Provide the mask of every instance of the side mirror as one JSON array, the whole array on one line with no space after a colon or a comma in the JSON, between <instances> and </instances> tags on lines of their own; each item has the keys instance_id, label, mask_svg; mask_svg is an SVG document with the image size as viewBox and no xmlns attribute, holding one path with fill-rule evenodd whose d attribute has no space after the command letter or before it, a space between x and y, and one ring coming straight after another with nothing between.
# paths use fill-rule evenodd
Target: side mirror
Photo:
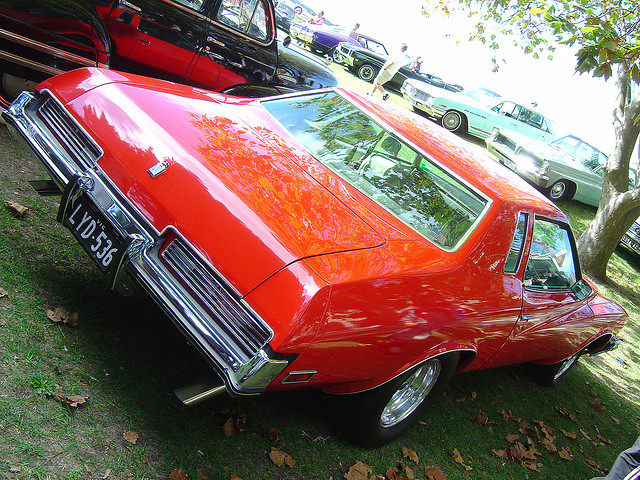
<instances>
[{"instance_id":1,"label":"side mirror","mask_svg":"<svg viewBox=\"0 0 640 480\"><path fill-rule=\"evenodd\" d=\"M288 35L283 39L283 43L282 41L284 47L288 47L290 45L291 41L291 37Z\"/></svg>"},{"instance_id":2,"label":"side mirror","mask_svg":"<svg viewBox=\"0 0 640 480\"><path fill-rule=\"evenodd\" d=\"M572 290L575 296L580 300L587 298L592 291L591 286L587 282L582 279L580 279L572 286Z\"/></svg>"}]
</instances>

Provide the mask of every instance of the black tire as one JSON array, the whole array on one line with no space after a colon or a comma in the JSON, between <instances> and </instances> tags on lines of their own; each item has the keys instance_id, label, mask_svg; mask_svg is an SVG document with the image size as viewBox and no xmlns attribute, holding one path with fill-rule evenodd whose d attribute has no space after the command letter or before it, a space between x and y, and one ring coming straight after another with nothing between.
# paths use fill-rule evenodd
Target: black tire
<instances>
[{"instance_id":1,"label":"black tire","mask_svg":"<svg viewBox=\"0 0 640 480\"><path fill-rule=\"evenodd\" d=\"M357 73L359 78L365 81L370 82L374 80L378 73L378 69L370 64L363 64L358 68Z\"/></svg>"},{"instance_id":2,"label":"black tire","mask_svg":"<svg viewBox=\"0 0 640 480\"><path fill-rule=\"evenodd\" d=\"M339 51L337 47L333 47L329 52L331 57L333 61L334 62L338 64L342 64L344 60L343 56Z\"/></svg>"},{"instance_id":3,"label":"black tire","mask_svg":"<svg viewBox=\"0 0 640 480\"><path fill-rule=\"evenodd\" d=\"M373 447L385 444L400 436L420 419L451 378L458 364L459 354L456 352L429 359L401 375L374 389L345 397L344 417L342 423L346 435L359 445Z\"/></svg>"},{"instance_id":4,"label":"black tire","mask_svg":"<svg viewBox=\"0 0 640 480\"><path fill-rule=\"evenodd\" d=\"M548 196L554 201L568 200L572 197L573 185L569 182L565 180L558 180L548 189Z\"/></svg>"},{"instance_id":5,"label":"black tire","mask_svg":"<svg viewBox=\"0 0 640 480\"><path fill-rule=\"evenodd\" d=\"M466 128L466 120L463 114L455 110L450 110L443 115L441 119L441 125L447 130L455 133L460 132L464 132Z\"/></svg>"},{"instance_id":6,"label":"black tire","mask_svg":"<svg viewBox=\"0 0 640 480\"><path fill-rule=\"evenodd\" d=\"M527 365L527 370L534 380L541 385L549 387L555 386L577 363L583 351L580 351L562 361L551 365L537 365L533 364Z\"/></svg>"}]
</instances>

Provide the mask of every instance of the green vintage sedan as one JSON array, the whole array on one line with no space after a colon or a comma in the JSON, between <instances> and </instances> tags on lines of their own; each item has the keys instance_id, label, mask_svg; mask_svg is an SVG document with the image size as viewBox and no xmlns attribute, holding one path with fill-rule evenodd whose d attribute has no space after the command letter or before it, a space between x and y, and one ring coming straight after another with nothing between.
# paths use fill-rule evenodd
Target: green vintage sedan
<instances>
[{"instance_id":1,"label":"green vintage sedan","mask_svg":"<svg viewBox=\"0 0 640 480\"><path fill-rule=\"evenodd\" d=\"M554 201L573 199L582 203L597 207L601 196L603 167L607 160L607 156L595 147L573 135L566 135L549 142L537 141L516 132L496 128L486 142L487 148L496 160L517 173L526 180L538 187ZM630 189L636 185L636 173L630 170Z\"/></svg>"}]
</instances>

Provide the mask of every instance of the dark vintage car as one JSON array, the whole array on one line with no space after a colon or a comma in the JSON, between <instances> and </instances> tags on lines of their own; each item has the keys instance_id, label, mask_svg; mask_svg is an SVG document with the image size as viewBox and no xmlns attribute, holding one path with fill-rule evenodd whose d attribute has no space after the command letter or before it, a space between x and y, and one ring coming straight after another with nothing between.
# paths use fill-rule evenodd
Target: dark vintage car
<instances>
[{"instance_id":1,"label":"dark vintage car","mask_svg":"<svg viewBox=\"0 0 640 480\"><path fill-rule=\"evenodd\" d=\"M336 55L340 61L351 73L368 82L372 82L389 58L389 54L385 47L381 44L382 48L369 48L368 46L358 45L348 42L344 42L339 44L336 50ZM411 69L406 65L399 69L392 79L385 83L385 86L394 90L400 92L405 80L410 79L415 79L454 92L459 92L463 90L462 86L446 82L439 77L431 74L420 73Z\"/></svg>"},{"instance_id":2,"label":"dark vintage car","mask_svg":"<svg viewBox=\"0 0 640 480\"><path fill-rule=\"evenodd\" d=\"M620 242L640 256L640 219L639 217L623 236Z\"/></svg>"},{"instance_id":3,"label":"dark vintage car","mask_svg":"<svg viewBox=\"0 0 640 480\"><path fill-rule=\"evenodd\" d=\"M386 56L386 50L383 43L357 31L345 29L344 27L332 25L315 25L308 23L292 23L290 30L291 36L302 43L311 50L317 53L330 56L332 60L338 63L343 63L344 60L339 50L338 45L343 42L356 46L361 47L367 50L381 54Z\"/></svg>"},{"instance_id":4,"label":"dark vintage car","mask_svg":"<svg viewBox=\"0 0 640 480\"><path fill-rule=\"evenodd\" d=\"M103 0L0 0L0 98L5 104L19 92L50 76L79 67L97 66L143 74L200 87L242 96L260 96L303 89L337 86L336 76L321 62L287 47L289 39L283 43L277 42L274 9L271 0L135 0L128 1Z\"/></svg>"},{"instance_id":5,"label":"dark vintage car","mask_svg":"<svg viewBox=\"0 0 640 480\"><path fill-rule=\"evenodd\" d=\"M418 421L453 373L527 363L542 382L554 385L583 354L596 354L613 348L627 316L621 306L601 296L581 273L573 234L564 213L535 189L498 163L476 158L451 134L405 110L339 88L254 99L234 97L106 69L77 69L44 81L35 92L23 92L3 115L10 129L42 161L53 181L38 184L49 193L57 188L62 195L59 217L115 289L130 293L132 284L149 294L210 363L222 381L208 390L192 390L186 401L226 391L237 396L296 389L316 389L336 394L345 432L360 444L377 445L390 441Z\"/></svg>"}]
</instances>

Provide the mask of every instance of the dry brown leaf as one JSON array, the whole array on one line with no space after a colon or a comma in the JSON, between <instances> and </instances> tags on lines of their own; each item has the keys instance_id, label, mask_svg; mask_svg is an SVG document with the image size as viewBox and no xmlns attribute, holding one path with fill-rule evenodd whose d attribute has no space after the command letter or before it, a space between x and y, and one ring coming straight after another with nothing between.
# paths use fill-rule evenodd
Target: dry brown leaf
<instances>
[{"instance_id":1,"label":"dry brown leaf","mask_svg":"<svg viewBox=\"0 0 640 480\"><path fill-rule=\"evenodd\" d=\"M367 480L372 472L372 469L366 464L357 460L356 463L350 467L349 471L343 477L348 480Z\"/></svg>"},{"instance_id":2,"label":"dry brown leaf","mask_svg":"<svg viewBox=\"0 0 640 480\"><path fill-rule=\"evenodd\" d=\"M47 306L45 309L46 317L55 323L62 323L74 327L78 325L78 313L76 310L72 315L66 307L53 307Z\"/></svg>"},{"instance_id":3,"label":"dry brown leaf","mask_svg":"<svg viewBox=\"0 0 640 480\"><path fill-rule=\"evenodd\" d=\"M233 418L229 417L225 423L224 423L222 428L224 436L228 438L233 434L234 430L234 425Z\"/></svg>"},{"instance_id":4,"label":"dry brown leaf","mask_svg":"<svg viewBox=\"0 0 640 480\"><path fill-rule=\"evenodd\" d=\"M108 467L105 472L102 476L101 478L104 480L108 478L111 472L111 471Z\"/></svg>"},{"instance_id":5,"label":"dry brown leaf","mask_svg":"<svg viewBox=\"0 0 640 480\"><path fill-rule=\"evenodd\" d=\"M131 431L125 431L122 436L128 442L135 445L138 441L139 437L138 433Z\"/></svg>"},{"instance_id":6,"label":"dry brown leaf","mask_svg":"<svg viewBox=\"0 0 640 480\"><path fill-rule=\"evenodd\" d=\"M508 442L513 444L514 443L520 438L520 435L516 434L510 434L505 437Z\"/></svg>"},{"instance_id":7,"label":"dry brown leaf","mask_svg":"<svg viewBox=\"0 0 640 480\"><path fill-rule=\"evenodd\" d=\"M188 477L187 473L184 469L180 468L176 468L178 469L173 469L168 478L168 480L186 480Z\"/></svg>"},{"instance_id":8,"label":"dry brown leaf","mask_svg":"<svg viewBox=\"0 0 640 480\"><path fill-rule=\"evenodd\" d=\"M62 391L56 391L55 396L60 402L64 404L74 408L82 404L86 403L86 398L82 396L66 396Z\"/></svg>"},{"instance_id":9,"label":"dry brown leaf","mask_svg":"<svg viewBox=\"0 0 640 480\"><path fill-rule=\"evenodd\" d=\"M438 468L427 467L425 471L425 473L429 480L446 480L448 479L448 475L444 474L441 470L437 469Z\"/></svg>"},{"instance_id":10,"label":"dry brown leaf","mask_svg":"<svg viewBox=\"0 0 640 480\"><path fill-rule=\"evenodd\" d=\"M544 438L540 441L544 448L549 451L554 453L558 451L557 448L554 443L545 438Z\"/></svg>"},{"instance_id":11,"label":"dry brown leaf","mask_svg":"<svg viewBox=\"0 0 640 480\"><path fill-rule=\"evenodd\" d=\"M29 209L18 203L13 201L5 201L5 204L10 211L14 213L17 217L23 217L25 214L29 212Z\"/></svg>"},{"instance_id":12,"label":"dry brown leaf","mask_svg":"<svg viewBox=\"0 0 640 480\"><path fill-rule=\"evenodd\" d=\"M574 433L566 431L562 429L561 430L561 431L564 436L575 440L576 438L577 440L577 435Z\"/></svg>"},{"instance_id":13,"label":"dry brown leaf","mask_svg":"<svg viewBox=\"0 0 640 480\"><path fill-rule=\"evenodd\" d=\"M1 287L0 288L0 298L1 298L8 295L8 292Z\"/></svg>"},{"instance_id":14,"label":"dry brown leaf","mask_svg":"<svg viewBox=\"0 0 640 480\"><path fill-rule=\"evenodd\" d=\"M234 473L233 472L230 476L230 480L241 480L243 479Z\"/></svg>"},{"instance_id":15,"label":"dry brown leaf","mask_svg":"<svg viewBox=\"0 0 640 480\"><path fill-rule=\"evenodd\" d=\"M586 440L591 441L593 441L592 440L588 433L583 429L579 429L580 433L582 433L582 434Z\"/></svg>"},{"instance_id":16,"label":"dry brown leaf","mask_svg":"<svg viewBox=\"0 0 640 480\"><path fill-rule=\"evenodd\" d=\"M269 441L271 445L275 445L280 441L281 437L281 432L274 428L269 428L268 433L268 435Z\"/></svg>"},{"instance_id":17,"label":"dry brown leaf","mask_svg":"<svg viewBox=\"0 0 640 480\"><path fill-rule=\"evenodd\" d=\"M540 471L540 464L539 464L534 460L528 459L524 459L521 463L524 467L530 470L535 471Z\"/></svg>"},{"instance_id":18,"label":"dry brown leaf","mask_svg":"<svg viewBox=\"0 0 640 480\"><path fill-rule=\"evenodd\" d=\"M496 423L494 422L490 422L489 419L487 412L479 411L478 412L475 416L471 417L472 416L466 416L468 419L483 426L487 425L489 423Z\"/></svg>"},{"instance_id":19,"label":"dry brown leaf","mask_svg":"<svg viewBox=\"0 0 640 480\"><path fill-rule=\"evenodd\" d=\"M403 467L403 468L405 475L408 480L415 480L415 476L413 471L410 467L406 466Z\"/></svg>"},{"instance_id":20,"label":"dry brown leaf","mask_svg":"<svg viewBox=\"0 0 640 480\"><path fill-rule=\"evenodd\" d=\"M456 463L458 463L464 467L467 471L471 471L472 469L473 468L465 464L463 459L457 448L453 448L455 449L450 453L450 458Z\"/></svg>"},{"instance_id":21,"label":"dry brown leaf","mask_svg":"<svg viewBox=\"0 0 640 480\"><path fill-rule=\"evenodd\" d=\"M556 410L563 416L570 419L576 423L578 423L577 419L570 413L566 409L555 406Z\"/></svg>"},{"instance_id":22,"label":"dry brown leaf","mask_svg":"<svg viewBox=\"0 0 640 480\"><path fill-rule=\"evenodd\" d=\"M599 433L595 436L604 443L610 445L613 443L612 441L605 438Z\"/></svg>"},{"instance_id":23,"label":"dry brown leaf","mask_svg":"<svg viewBox=\"0 0 640 480\"><path fill-rule=\"evenodd\" d=\"M417 464L419 463L419 459L417 453L413 450L410 449L406 447L402 447L402 454L404 458L408 458Z\"/></svg>"},{"instance_id":24,"label":"dry brown leaf","mask_svg":"<svg viewBox=\"0 0 640 480\"><path fill-rule=\"evenodd\" d=\"M503 409L499 409L498 412L503 418L506 422L507 421L511 418L511 412Z\"/></svg>"},{"instance_id":25,"label":"dry brown leaf","mask_svg":"<svg viewBox=\"0 0 640 480\"><path fill-rule=\"evenodd\" d=\"M612 421L617 425L620 425L620 420L615 417L611 416Z\"/></svg>"},{"instance_id":26,"label":"dry brown leaf","mask_svg":"<svg viewBox=\"0 0 640 480\"><path fill-rule=\"evenodd\" d=\"M597 471L603 471L603 469L598 463L593 460L589 459L585 459L586 462L592 470Z\"/></svg>"},{"instance_id":27,"label":"dry brown leaf","mask_svg":"<svg viewBox=\"0 0 640 480\"><path fill-rule=\"evenodd\" d=\"M290 455L283 451L278 449L275 447L271 447L271 450L269 454L270 459L278 466L286 465L292 468L295 466L296 462Z\"/></svg>"},{"instance_id":28,"label":"dry brown leaf","mask_svg":"<svg viewBox=\"0 0 640 480\"><path fill-rule=\"evenodd\" d=\"M563 447L558 453L560 457L566 460L570 460L569 461L573 460L573 457L570 451L569 447Z\"/></svg>"},{"instance_id":29,"label":"dry brown leaf","mask_svg":"<svg viewBox=\"0 0 640 480\"><path fill-rule=\"evenodd\" d=\"M400 470L395 467L390 467L386 472L386 477L390 480L409 480L403 474Z\"/></svg>"}]
</instances>

